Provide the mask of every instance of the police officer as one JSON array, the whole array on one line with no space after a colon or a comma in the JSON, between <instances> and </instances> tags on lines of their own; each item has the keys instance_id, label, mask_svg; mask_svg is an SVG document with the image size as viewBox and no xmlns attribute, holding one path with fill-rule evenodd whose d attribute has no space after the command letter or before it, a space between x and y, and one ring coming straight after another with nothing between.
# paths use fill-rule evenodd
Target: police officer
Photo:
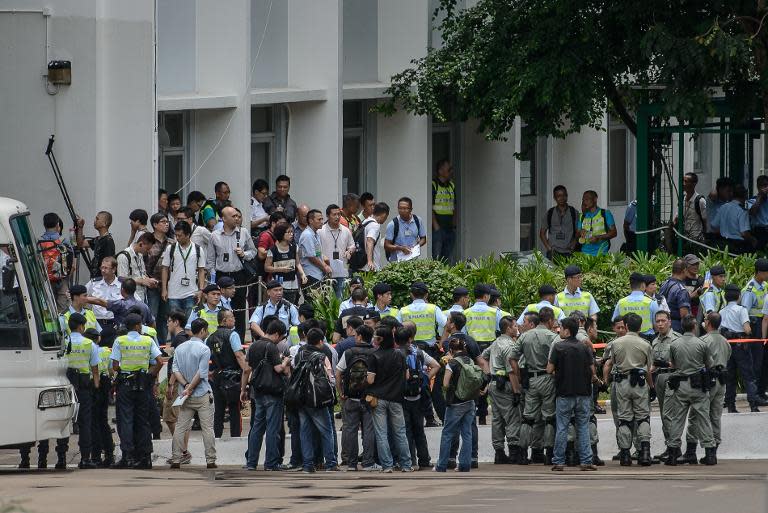
<instances>
[{"instance_id":1,"label":"police officer","mask_svg":"<svg viewBox=\"0 0 768 513\"><path fill-rule=\"evenodd\" d=\"M398 314L398 308L391 306L392 298L392 290L390 284L378 282L372 289L375 303L370 309L378 313L380 317L385 317L389 316L397 318Z\"/></svg>"},{"instance_id":2,"label":"police officer","mask_svg":"<svg viewBox=\"0 0 768 513\"><path fill-rule=\"evenodd\" d=\"M91 455L91 461L101 468L109 468L114 462L114 442L112 438L112 432L108 419L109 398L112 385L110 359L111 349L111 340L102 338L95 329L91 328L85 331L84 335L96 344L99 350L99 387L94 390L94 395L92 421L92 435L93 441ZM102 452L104 457L102 460Z\"/></svg>"},{"instance_id":3,"label":"police officer","mask_svg":"<svg viewBox=\"0 0 768 513\"><path fill-rule=\"evenodd\" d=\"M436 337L436 333L442 333L447 321L446 316L439 307L426 301L428 294L428 286L422 282L414 282L410 288L412 299L412 303L401 308L398 313L397 320L402 323L410 321L416 325L416 331L414 343L420 349L433 358L437 360L441 357ZM427 394L424 394L425 399L423 403L425 418L435 418L432 413L433 405L436 412L441 419L446 407L442 392L442 384L440 379L435 379L431 392L431 401L427 401Z\"/></svg>"},{"instance_id":4,"label":"police officer","mask_svg":"<svg viewBox=\"0 0 768 513\"><path fill-rule=\"evenodd\" d=\"M703 316L711 312L718 312L726 305L723 287L725 286L726 278L726 273L723 265L715 265L710 270L711 282L705 291L701 298L701 307Z\"/></svg>"},{"instance_id":5,"label":"police officer","mask_svg":"<svg viewBox=\"0 0 768 513\"><path fill-rule=\"evenodd\" d=\"M491 286L490 297L488 305L500 311L502 318L506 316L511 316L511 313L503 310L501 302L501 295L499 291L495 287ZM501 327L499 327L499 334L501 331Z\"/></svg>"},{"instance_id":6,"label":"police officer","mask_svg":"<svg viewBox=\"0 0 768 513\"><path fill-rule=\"evenodd\" d=\"M129 314L123 322L128 333L119 337L115 340L110 358L117 377L117 425L122 457L112 468L123 468L152 469L150 456L152 447L149 425L146 387L151 387L160 369L160 364L157 358L161 353L150 337L140 334L142 323L139 315Z\"/></svg>"},{"instance_id":7,"label":"police officer","mask_svg":"<svg viewBox=\"0 0 768 513\"><path fill-rule=\"evenodd\" d=\"M359 288L364 289L365 287L364 282L362 277L358 276L354 276L349 282L348 287L349 285L350 296L346 300L342 301L339 307L339 316L342 311L353 306L351 295L354 290ZM367 305L369 308L373 306L369 302Z\"/></svg>"},{"instance_id":8,"label":"police officer","mask_svg":"<svg viewBox=\"0 0 768 513\"><path fill-rule=\"evenodd\" d=\"M283 294L284 290L281 282L277 280L270 280L267 284L267 294L268 298L266 302L255 308L253 313L249 320L251 331L255 339L262 338L266 336L265 332L266 326L261 327L264 319L269 316L277 316L280 321L282 321L288 331L291 327L299 324L299 313L297 307L283 298Z\"/></svg>"},{"instance_id":9,"label":"police officer","mask_svg":"<svg viewBox=\"0 0 768 513\"><path fill-rule=\"evenodd\" d=\"M681 455L681 439L687 416L691 414L689 429L693 429L707 453L702 463L709 465L716 464L715 447L709 415L708 376L707 369L713 367L713 361L709 346L695 335L696 321L692 315L687 315L682 320L683 335L673 342L670 347L670 363L676 370L668 379L665 395L664 413L669 419L669 435L666 439L668 456L664 464L673 466L678 464L678 459Z\"/></svg>"},{"instance_id":10,"label":"police officer","mask_svg":"<svg viewBox=\"0 0 768 513\"><path fill-rule=\"evenodd\" d=\"M481 351L487 349L493 342L499 329L499 322L503 315L501 310L488 305L492 290L490 286L483 284L477 284L474 289L475 303L463 312L466 318L466 333L476 341ZM488 405L486 396L476 398L478 422L482 425L487 424Z\"/></svg>"},{"instance_id":11,"label":"police officer","mask_svg":"<svg viewBox=\"0 0 768 513\"><path fill-rule=\"evenodd\" d=\"M527 388L520 437L520 463L524 465L527 461L527 452L532 440L532 433L537 425L544 427L543 444L546 453L545 464L552 465L555 423L555 386L553 376L545 371L553 339L554 311L549 307L543 307L536 317L530 316L536 322L537 327L524 333L519 339L511 354L511 364L516 378L522 378L522 388ZM519 363L521 357L525 359L526 371L525 375L521 374Z\"/></svg>"},{"instance_id":12,"label":"police officer","mask_svg":"<svg viewBox=\"0 0 768 513\"><path fill-rule=\"evenodd\" d=\"M456 238L456 188L452 179L453 167L449 160L441 159L436 163L436 175L432 182L432 197L433 201L432 224L433 229L432 254L434 258L441 258L451 262L453 255L453 250Z\"/></svg>"},{"instance_id":13,"label":"police officer","mask_svg":"<svg viewBox=\"0 0 768 513\"><path fill-rule=\"evenodd\" d=\"M581 311L585 316L589 316L596 320L600 310L593 296L588 292L581 290L582 280L582 272L579 266L575 265L570 265L565 268L564 272L566 281L566 288L555 296L554 305L562 309L566 317L575 311Z\"/></svg>"},{"instance_id":14,"label":"police officer","mask_svg":"<svg viewBox=\"0 0 768 513\"><path fill-rule=\"evenodd\" d=\"M455 311L463 313L470 305L469 290L464 287L456 287L453 292L453 303L451 307L446 311L449 313Z\"/></svg>"},{"instance_id":15,"label":"police officer","mask_svg":"<svg viewBox=\"0 0 768 513\"><path fill-rule=\"evenodd\" d=\"M232 310L220 310L217 315L217 328L205 341L211 352L213 379L212 383L214 402L214 436L219 439L223 434L225 410L229 409L230 437L241 437L240 384L242 372L247 368L245 357L239 335L235 330L235 319Z\"/></svg>"},{"instance_id":16,"label":"police officer","mask_svg":"<svg viewBox=\"0 0 768 513\"><path fill-rule=\"evenodd\" d=\"M500 322L501 334L482 354L483 359L489 363L492 380L488 390L493 410L491 437L495 453L494 464L511 463L516 465L519 461L520 451L519 442L521 418L521 402L522 396L519 382L513 379L513 369L510 363L510 357L518 335L516 323L511 316L503 316ZM509 458L504 450L508 445L509 451Z\"/></svg>"},{"instance_id":17,"label":"police officer","mask_svg":"<svg viewBox=\"0 0 768 513\"><path fill-rule=\"evenodd\" d=\"M99 332L101 332L101 327L96 318L95 314L92 310L85 307L88 303L87 299L88 299L86 287L78 284L70 287L71 304L68 309L64 314L65 323L68 328L68 320L73 313L77 313L83 316L86 320L86 329L94 328Z\"/></svg>"},{"instance_id":18,"label":"police officer","mask_svg":"<svg viewBox=\"0 0 768 513\"><path fill-rule=\"evenodd\" d=\"M214 331L218 325L218 312L223 309L220 303L221 293L219 285L213 284L209 284L203 289L204 301L201 305L194 307L188 319L185 329L191 337L191 323L196 319L201 318L207 322L210 331Z\"/></svg>"},{"instance_id":19,"label":"police officer","mask_svg":"<svg viewBox=\"0 0 768 513\"><path fill-rule=\"evenodd\" d=\"M765 295L768 290L766 281L768 277L768 259L758 258L755 263L755 274L742 290L741 303L748 310L753 338L763 338L763 324L768 328L768 320L764 320ZM761 388L761 384L763 380L762 373L764 347L762 343L748 343L747 347L752 357L754 376L758 389L758 395L765 392L765 387Z\"/></svg>"},{"instance_id":20,"label":"police officer","mask_svg":"<svg viewBox=\"0 0 768 513\"><path fill-rule=\"evenodd\" d=\"M617 403L619 424L616 435L620 458L620 466L631 466L632 460L630 452L633 436L632 430L634 425L640 441L640 454L637 462L642 466L651 466L650 443L651 434L650 427L650 404L648 387L653 388L650 371L653 359L651 345L639 336L643 320L638 314L631 312L623 316L628 333L612 342L612 359L607 363L608 369L605 373L609 373L615 385L615 395Z\"/></svg>"},{"instance_id":21,"label":"police officer","mask_svg":"<svg viewBox=\"0 0 768 513\"><path fill-rule=\"evenodd\" d=\"M664 311L669 312L670 310L665 297L660 293L658 291L657 277L653 274L645 274L645 286L646 284L645 294L654 301L655 301L658 306L660 311Z\"/></svg>"},{"instance_id":22,"label":"police officer","mask_svg":"<svg viewBox=\"0 0 768 513\"><path fill-rule=\"evenodd\" d=\"M78 444L80 449L81 459L78 467L82 469L94 469L98 467L90 459L92 447L92 422L94 389L99 389L99 349L91 340L83 336L87 322L86 317L78 313L71 313L68 317L67 325L70 332L70 338L67 357L68 363L67 375L75 390L79 403L79 411L77 421L79 432Z\"/></svg>"},{"instance_id":23,"label":"police officer","mask_svg":"<svg viewBox=\"0 0 768 513\"><path fill-rule=\"evenodd\" d=\"M553 310L554 319L558 322L564 318L565 318L565 314L561 308L553 305L553 302L555 298L556 290L550 285L542 285L538 291L540 299L539 303L532 303L527 305L517 320L517 324L522 324L524 320L524 314L527 312L540 312L542 308L547 307Z\"/></svg>"},{"instance_id":24,"label":"police officer","mask_svg":"<svg viewBox=\"0 0 768 513\"><path fill-rule=\"evenodd\" d=\"M713 365L709 369L709 418L715 445L714 450L714 458L717 462L716 453L721 441L721 420L727 371L727 363L732 351L729 342L719 332L722 317L716 312L709 312L705 318L705 326L706 334L700 338L708 346ZM682 459L689 463L696 463L696 444L701 438L694 428L695 424L693 412L690 412L688 423L686 451ZM705 457L698 461L706 464Z\"/></svg>"},{"instance_id":25,"label":"police officer","mask_svg":"<svg viewBox=\"0 0 768 513\"><path fill-rule=\"evenodd\" d=\"M649 297L645 295L645 276L634 271L630 276L630 287L632 292L627 296L619 300L616 305L612 317L613 318L624 316L629 313L634 313L640 316L642 322L639 333L641 337L645 339L649 342L653 340L654 336L653 325L655 319L655 315L659 308L658 304Z\"/></svg>"},{"instance_id":26,"label":"police officer","mask_svg":"<svg viewBox=\"0 0 768 513\"><path fill-rule=\"evenodd\" d=\"M666 440L669 433L669 419L664 414L664 402L667 380L670 374L675 369L671 369L669 351L672 342L678 338L679 334L671 329L671 319L668 312L661 310L655 314L655 323L657 335L652 342L653 365L652 370L652 375L655 385L656 396L658 400L661 417L663 434ZM665 460L667 456L666 452L654 457L657 460Z\"/></svg>"}]
</instances>

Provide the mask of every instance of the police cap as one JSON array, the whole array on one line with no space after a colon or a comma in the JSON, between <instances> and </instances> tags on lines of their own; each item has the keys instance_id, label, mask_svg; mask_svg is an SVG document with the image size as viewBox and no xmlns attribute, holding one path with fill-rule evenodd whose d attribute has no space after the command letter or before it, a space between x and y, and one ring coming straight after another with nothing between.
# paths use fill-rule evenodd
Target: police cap
<instances>
[{"instance_id":1,"label":"police cap","mask_svg":"<svg viewBox=\"0 0 768 513\"><path fill-rule=\"evenodd\" d=\"M768 259L762 258L758 258L755 263L755 271L758 272L768 272Z\"/></svg>"},{"instance_id":2,"label":"police cap","mask_svg":"<svg viewBox=\"0 0 768 513\"><path fill-rule=\"evenodd\" d=\"M410 288L411 292L422 292L427 293L428 289L427 285L423 282L413 282Z\"/></svg>"},{"instance_id":3,"label":"police cap","mask_svg":"<svg viewBox=\"0 0 768 513\"><path fill-rule=\"evenodd\" d=\"M727 284L724 288L723 290L727 292L728 291L742 292L738 285L734 284Z\"/></svg>"},{"instance_id":4,"label":"police cap","mask_svg":"<svg viewBox=\"0 0 768 513\"><path fill-rule=\"evenodd\" d=\"M710 275L713 276L717 276L724 275L727 273L722 265L714 265L710 270Z\"/></svg>"},{"instance_id":5,"label":"police cap","mask_svg":"<svg viewBox=\"0 0 768 513\"><path fill-rule=\"evenodd\" d=\"M634 272L630 275L629 280L630 282L639 283L645 283L646 277L647 276L638 272Z\"/></svg>"},{"instance_id":6,"label":"police cap","mask_svg":"<svg viewBox=\"0 0 768 513\"><path fill-rule=\"evenodd\" d=\"M97 341L100 336L99 332L94 328L87 328L84 333L84 336L89 339L93 341Z\"/></svg>"},{"instance_id":7,"label":"police cap","mask_svg":"<svg viewBox=\"0 0 768 513\"><path fill-rule=\"evenodd\" d=\"M456 297L468 296L469 294L469 290L465 287L456 287L453 292L453 296Z\"/></svg>"},{"instance_id":8,"label":"police cap","mask_svg":"<svg viewBox=\"0 0 768 513\"><path fill-rule=\"evenodd\" d=\"M360 285L360 286L364 285L364 281L362 277L359 276L355 276L350 280L349 284L350 288L353 286Z\"/></svg>"},{"instance_id":9,"label":"police cap","mask_svg":"<svg viewBox=\"0 0 768 513\"><path fill-rule=\"evenodd\" d=\"M282 287L282 283L280 281L276 280L269 280L266 285L266 289L269 290L276 288Z\"/></svg>"},{"instance_id":10,"label":"police cap","mask_svg":"<svg viewBox=\"0 0 768 513\"><path fill-rule=\"evenodd\" d=\"M570 265L565 268L564 273L566 278L572 277L581 274L582 272L579 266L575 265Z\"/></svg>"},{"instance_id":11,"label":"police cap","mask_svg":"<svg viewBox=\"0 0 768 513\"><path fill-rule=\"evenodd\" d=\"M556 294L556 292L555 288L551 285L546 284L541 286L540 285L538 292L540 297L541 296L552 295Z\"/></svg>"},{"instance_id":12,"label":"police cap","mask_svg":"<svg viewBox=\"0 0 768 513\"><path fill-rule=\"evenodd\" d=\"M368 309L367 312L363 318L363 320L372 320L377 321L381 319L379 312L378 312L373 309Z\"/></svg>"},{"instance_id":13,"label":"police cap","mask_svg":"<svg viewBox=\"0 0 768 513\"><path fill-rule=\"evenodd\" d=\"M231 287L235 285L235 283L234 279L228 276L220 277L217 281L218 286L223 289L223 288L227 288Z\"/></svg>"},{"instance_id":14,"label":"police cap","mask_svg":"<svg viewBox=\"0 0 768 513\"><path fill-rule=\"evenodd\" d=\"M495 287L491 287L490 290L490 295L491 299L500 298L500 292Z\"/></svg>"},{"instance_id":15,"label":"police cap","mask_svg":"<svg viewBox=\"0 0 768 513\"><path fill-rule=\"evenodd\" d=\"M486 295L486 294L490 295L491 291L491 289L488 285L480 283L475 285L474 290L474 294L476 297L480 297Z\"/></svg>"},{"instance_id":16,"label":"police cap","mask_svg":"<svg viewBox=\"0 0 768 513\"><path fill-rule=\"evenodd\" d=\"M72 286L71 286L69 290L70 296L75 296L82 295L87 293L87 288L83 285L77 284Z\"/></svg>"},{"instance_id":17,"label":"police cap","mask_svg":"<svg viewBox=\"0 0 768 513\"><path fill-rule=\"evenodd\" d=\"M220 288L218 285L214 284L209 284L204 288L202 292L207 294L208 293L215 291L219 291L220 293Z\"/></svg>"}]
</instances>

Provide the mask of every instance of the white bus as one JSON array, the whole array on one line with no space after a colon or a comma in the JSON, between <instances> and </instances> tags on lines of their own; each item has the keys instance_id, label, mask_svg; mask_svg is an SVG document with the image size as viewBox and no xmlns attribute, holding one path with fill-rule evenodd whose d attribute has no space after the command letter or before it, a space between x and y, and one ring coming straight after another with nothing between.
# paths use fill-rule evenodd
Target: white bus
<instances>
[{"instance_id":1,"label":"white bus","mask_svg":"<svg viewBox=\"0 0 768 513\"><path fill-rule=\"evenodd\" d=\"M65 339L58 317L52 291L45 272L36 237L31 227L28 208L14 199L0 197L0 267L2 271L2 282L0 286L0 407L3 413L3 425L0 431L0 447L46 439L68 437L77 408L77 401L73 388L66 377Z\"/></svg>"}]
</instances>

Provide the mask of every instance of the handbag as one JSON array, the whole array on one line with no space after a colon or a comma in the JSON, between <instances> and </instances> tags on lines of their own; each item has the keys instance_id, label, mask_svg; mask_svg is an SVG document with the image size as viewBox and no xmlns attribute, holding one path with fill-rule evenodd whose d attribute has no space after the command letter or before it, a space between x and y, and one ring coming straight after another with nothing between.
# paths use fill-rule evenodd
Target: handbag
<instances>
[{"instance_id":1,"label":"handbag","mask_svg":"<svg viewBox=\"0 0 768 513\"><path fill-rule=\"evenodd\" d=\"M257 393L278 396L282 396L285 389L285 381L281 376L274 372L273 367L268 360L266 354L264 358L259 362L253 372L250 383L251 387L251 394Z\"/></svg>"}]
</instances>

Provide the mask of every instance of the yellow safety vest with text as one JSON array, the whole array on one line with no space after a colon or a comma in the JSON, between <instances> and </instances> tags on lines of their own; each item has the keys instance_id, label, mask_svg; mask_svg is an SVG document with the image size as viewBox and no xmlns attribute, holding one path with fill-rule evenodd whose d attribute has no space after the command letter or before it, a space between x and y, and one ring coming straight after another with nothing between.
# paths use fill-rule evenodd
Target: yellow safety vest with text
<instances>
[{"instance_id":1,"label":"yellow safety vest with text","mask_svg":"<svg viewBox=\"0 0 768 513\"><path fill-rule=\"evenodd\" d=\"M455 207L455 184L451 181L444 185L439 182L439 180L433 180L433 192L435 193L433 205L433 212L438 215L453 215Z\"/></svg>"},{"instance_id":2,"label":"yellow safety vest with text","mask_svg":"<svg viewBox=\"0 0 768 513\"><path fill-rule=\"evenodd\" d=\"M111 349L108 347L101 347L99 350L99 356L100 360L99 365L99 374L108 374L111 360L110 361Z\"/></svg>"},{"instance_id":3,"label":"yellow safety vest with text","mask_svg":"<svg viewBox=\"0 0 768 513\"><path fill-rule=\"evenodd\" d=\"M651 304L654 300L645 295L640 300L632 300L627 296L618 301L619 316L623 316L629 313L635 313L641 317L642 321L640 332L644 332L648 331L652 328L651 321Z\"/></svg>"},{"instance_id":4,"label":"yellow safety vest with text","mask_svg":"<svg viewBox=\"0 0 768 513\"><path fill-rule=\"evenodd\" d=\"M134 372L148 369L153 341L149 336L142 335L139 340L131 340L125 335L117 338L115 342L119 345L121 355L120 368L122 372Z\"/></svg>"},{"instance_id":5,"label":"yellow safety vest with text","mask_svg":"<svg viewBox=\"0 0 768 513\"><path fill-rule=\"evenodd\" d=\"M433 304L425 304L423 310L415 311L410 305L402 308L400 311L402 322L411 321L416 325L417 329L415 340L420 341L429 341L434 339L436 335L436 306Z\"/></svg>"},{"instance_id":6,"label":"yellow safety vest with text","mask_svg":"<svg viewBox=\"0 0 768 513\"><path fill-rule=\"evenodd\" d=\"M93 311L89 309L85 309L83 313L79 312L85 317L86 321L86 329L92 328L96 330L97 324L97 320ZM71 333L68 324L70 317L73 312L69 310L64 313L65 324L67 331L67 333Z\"/></svg>"},{"instance_id":7,"label":"yellow safety vest with text","mask_svg":"<svg viewBox=\"0 0 768 513\"><path fill-rule=\"evenodd\" d=\"M556 295L556 301L566 316L568 316L575 311L579 311L583 312L585 316L589 316L589 312L592 296L589 292L581 291L579 297L569 297L564 290Z\"/></svg>"},{"instance_id":8,"label":"yellow safety vest with text","mask_svg":"<svg viewBox=\"0 0 768 513\"><path fill-rule=\"evenodd\" d=\"M466 318L466 331L469 336L480 342L485 342L494 341L496 337L496 327L497 311L494 307L481 311L474 310L470 308L463 311Z\"/></svg>"},{"instance_id":9,"label":"yellow safety vest with text","mask_svg":"<svg viewBox=\"0 0 768 513\"><path fill-rule=\"evenodd\" d=\"M743 290L742 288L742 294L746 292L751 292L756 296L756 301L749 310L749 317L763 318L762 308L765 302L766 289L759 289L756 285L752 279L747 285Z\"/></svg>"},{"instance_id":10,"label":"yellow safety vest with text","mask_svg":"<svg viewBox=\"0 0 768 513\"><path fill-rule=\"evenodd\" d=\"M539 313L542 307L539 307L538 303L528 304L524 312L534 312ZM549 307L554 311L554 319L557 320L561 318L563 313L563 309L553 305Z\"/></svg>"},{"instance_id":11,"label":"yellow safety vest with text","mask_svg":"<svg viewBox=\"0 0 768 513\"><path fill-rule=\"evenodd\" d=\"M208 332L213 333L218 327L218 308L213 312L209 312L205 306L201 306L203 307L198 307L195 311L197 312L198 318L205 320L208 324Z\"/></svg>"},{"instance_id":12,"label":"yellow safety vest with text","mask_svg":"<svg viewBox=\"0 0 768 513\"><path fill-rule=\"evenodd\" d=\"M298 327L296 326L291 326L289 330L289 335L288 335L290 346L298 345L300 342L300 340L298 332Z\"/></svg>"},{"instance_id":13,"label":"yellow safety vest with text","mask_svg":"<svg viewBox=\"0 0 768 513\"><path fill-rule=\"evenodd\" d=\"M68 360L68 367L76 370L82 374L90 374L90 361L93 343L90 339L84 338L77 342L70 341L70 351L67 356Z\"/></svg>"}]
</instances>

